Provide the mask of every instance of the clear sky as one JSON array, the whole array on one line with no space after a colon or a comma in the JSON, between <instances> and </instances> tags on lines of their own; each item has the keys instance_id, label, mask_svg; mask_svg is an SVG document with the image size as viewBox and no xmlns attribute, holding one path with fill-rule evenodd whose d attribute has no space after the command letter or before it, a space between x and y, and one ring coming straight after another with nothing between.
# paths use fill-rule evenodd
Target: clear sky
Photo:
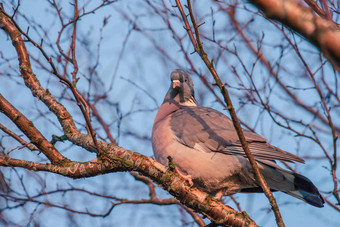
<instances>
[{"instance_id":1,"label":"clear sky","mask_svg":"<svg viewBox=\"0 0 340 227\"><path fill-rule=\"evenodd\" d=\"M188 57L200 74L204 75L210 84L214 81L197 54L190 54L194 50L187 37L181 21L174 15L178 12L172 6L174 1L164 1L169 19L158 15L163 4L152 1L153 8L144 1L132 0L117 2L81 19L78 25L79 40L76 55L80 66L78 88L83 93L91 96L90 100L94 102L94 94L107 94L106 102L98 103L97 107L106 122L111 125L110 130L120 146L153 157L150 138L153 120L169 86L169 73L176 68L191 69L190 65L183 54L182 50L188 53ZM302 139L274 124L269 116L255 104L243 105L247 101L241 84L250 85L246 69L252 70L255 84L260 87L267 84L261 91L268 96L269 103L277 110L282 111L288 116L316 124L311 116L292 104L272 79L268 79L268 72L256 59L232 28L230 19L223 13L217 13L217 5L195 5L195 9L205 23L201 28L205 37L204 44L209 56L216 59L216 68L223 80L231 86L230 91L240 118L273 144L292 153L302 156L322 156L321 150L307 139ZM101 218L78 214L69 219L65 211L57 208L43 208L34 204L28 204L24 210L15 209L4 212L22 225L28 222L27 215L33 212L34 218L44 226L65 226L80 223L84 226L181 226L184 220L190 223L186 226L191 226L192 218L176 205L167 206L145 205L123 205L116 207L108 217ZM268 21L256 15L257 10L249 4L239 3L237 10L237 18L242 25L251 24L244 28L254 46L260 45L258 40L263 39L261 49L286 84L302 88L307 88L312 85L304 79L305 70L276 28ZM131 199L146 198L149 193L145 185L136 181L127 173L114 173L87 179L74 180L48 173L28 174L18 168L18 176L12 171L3 169L5 176L16 178L22 174L32 196L44 187L46 191L70 187L85 188L90 191ZM53 115L47 114L48 109L34 98L30 96L30 91L17 84L22 82L17 69L14 50L8 37L0 30L0 50L2 54L11 59L9 68L1 58L0 71L0 92L33 121L49 140L54 135L61 135L60 129ZM49 38L44 41L44 46L53 57L57 51L55 44L60 27L60 23L47 1L39 0L32 1L22 0L17 21L24 30L30 26L29 35L38 42L45 32ZM340 226L340 214L328 205L321 209L313 207L285 194L275 193L286 226ZM238 194L234 197L240 202L240 206L261 226L275 226L275 221L267 200L263 194ZM80 193L71 193L63 195L52 195L45 199L61 204L71 201L68 206L78 209L88 209L96 213L105 212L111 204L109 201ZM330 191L328 163L324 160L307 159L306 164L291 165L300 173L308 177L317 185L321 192ZM58 97L62 97L65 88L59 81L40 66L37 62L33 61L34 72L45 88ZM194 72L193 76L198 103L227 113ZM80 161L90 160L96 156L66 142L55 145L68 157ZM295 37L314 72L320 65L312 65L317 57L317 50L299 36ZM317 104L317 94L311 89L296 90L296 94L309 105ZM79 127L84 123L74 103L63 100L63 104L73 113ZM25 150L26 154L16 151L12 153L12 157L41 161L46 160L41 156L37 157ZM213 36L218 43L225 45L232 51L237 50L239 57L226 50L221 50L217 44L209 41ZM72 15L72 5L62 0L63 14ZM41 58L41 54L28 42L27 47L34 58ZM183 41L181 47L169 30L168 22ZM66 30L62 38L62 48L66 48L71 30ZM1 142L8 150L16 148L7 137ZM171 196L159 187L156 192L163 199ZM326 133L321 135L327 149L332 148ZM94 80L89 83L90 69L96 64ZM9 127L13 125L8 122L5 116L0 115L0 121ZM94 1L88 1L86 9L94 8L98 3ZM23 16L42 26L28 25ZM12 13L10 3L5 3L6 12ZM235 208L235 204L227 197L225 203ZM105 137L103 130L97 125L98 135ZM334 75L329 65L324 70ZM335 122L340 122L339 116L334 115ZM40 177L47 178L46 182L40 181ZM238 57L242 58L245 64L241 64ZM328 76L327 80L333 80L334 76ZM278 61L286 67L276 65ZM104 19L109 22L103 27ZM233 68L239 73L236 77ZM19 185L17 190L23 192ZM303 131L302 127L294 126ZM216 88L216 94L221 97Z\"/></svg>"}]
</instances>

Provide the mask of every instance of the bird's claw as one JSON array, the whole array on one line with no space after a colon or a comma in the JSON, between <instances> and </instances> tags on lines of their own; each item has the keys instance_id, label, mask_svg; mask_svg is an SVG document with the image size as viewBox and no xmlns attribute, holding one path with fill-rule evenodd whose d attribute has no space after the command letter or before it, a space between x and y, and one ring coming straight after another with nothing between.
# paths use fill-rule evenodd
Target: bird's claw
<instances>
[{"instance_id":1,"label":"bird's claw","mask_svg":"<svg viewBox=\"0 0 340 227\"><path fill-rule=\"evenodd\" d=\"M178 168L176 166L175 169L179 176L183 178L190 186L191 188L193 185L193 183L191 175L186 175L182 174Z\"/></svg>"}]
</instances>

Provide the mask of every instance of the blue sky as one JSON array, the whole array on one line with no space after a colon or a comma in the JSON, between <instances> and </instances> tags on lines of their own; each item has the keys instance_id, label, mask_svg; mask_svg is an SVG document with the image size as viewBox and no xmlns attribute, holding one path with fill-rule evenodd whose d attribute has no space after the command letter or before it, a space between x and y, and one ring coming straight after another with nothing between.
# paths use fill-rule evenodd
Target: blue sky
<instances>
[{"instance_id":1,"label":"blue sky","mask_svg":"<svg viewBox=\"0 0 340 227\"><path fill-rule=\"evenodd\" d=\"M169 31L166 22L144 1L133 0L117 2L81 19L77 31L80 39L88 42L78 42L76 55L80 67L78 89L86 95L90 88L89 94L107 94L107 102L99 102L97 107L105 121L111 124L111 132L120 146L153 157L150 139L153 120L169 86L169 73L176 68L190 69L190 65L185 58L178 43ZM227 51L221 51L216 44L205 39L204 44L209 57L216 58L216 69L221 74L221 79L231 85L230 92L240 118L269 140L272 144L290 152L302 156L322 156L321 150L310 141L297 137L292 133L277 126L261 108L250 103L243 105L247 100L241 97L244 92L241 87L250 83L246 73L236 56ZM31 203L22 210L12 210L4 212L23 225L29 222L27 218L29 213L34 211L34 218L46 226L65 226L80 223L85 226L181 226L184 219L191 227L192 219L177 206L135 205L119 205L107 218L96 218L78 214L74 216L74 220L69 219L65 211L55 208L44 208ZM255 47L263 36L262 50L282 79L286 84L302 88L311 87L310 82L304 78L305 70L289 47L279 49L281 45L286 45L281 33L269 22L254 13L257 9L246 3L239 3L238 8L237 19L243 24L251 23L245 30ZM91 191L132 199L148 197L148 192L146 186L136 181L127 173L114 173L87 179L74 180L48 173L29 174L19 168L17 175L11 170L2 168L6 177L12 177L16 182L21 174L32 196L44 187L46 191L70 187L85 188ZM214 13L216 40L225 45L231 50L237 50L244 62L247 69L253 69L254 81L259 88L266 82L266 88L261 91L275 109L281 111L290 117L317 124L309 114L292 104L272 79L268 79L268 73L260 63L256 63L256 58L248 49L232 28L230 20L224 13ZM0 51L11 60L10 67L1 63L0 70L10 75L0 74L0 92L21 111L32 119L35 124L50 140L53 134L61 135L60 125L51 123L57 120L43 104L30 96L30 91L22 86L18 73L14 50L7 36L1 30L0 35ZM319 209L279 192L274 194L277 199L286 226L340 226L340 213L328 206ZM56 46L48 47L49 42L54 45L60 24L46 1L32 1L22 0L19 12L40 24L42 28L30 29L29 33L33 39L39 41L44 31L48 31L49 40L43 41L48 53L54 55ZM263 194L236 194L236 198L240 203L242 209L261 226L275 226L275 221L267 200ZM70 206L79 209L85 208L97 213L104 212L110 205L109 201L77 193L62 195L52 195L44 199L62 204L72 200ZM328 165L326 161L309 159L305 164L291 165L299 172L311 179L322 192L330 190ZM35 61L32 68L44 87L49 89L53 95L70 97L58 80L43 69ZM202 83L196 74L193 74L198 103L227 113ZM193 48L187 37L181 21L173 15L178 12L170 6L175 2L165 1L169 16L169 21L178 35L183 38L183 48L188 53L193 52ZM217 6L194 5L198 15L206 24L201 27L202 33L211 39L213 32L211 11L217 12ZM94 155L66 142L55 145L67 157L81 161L91 160ZM46 161L42 155L32 154L28 151L15 150L16 145L7 137L2 142L8 151L13 149L12 157L38 161ZM317 50L299 36L295 37L313 71L317 69ZM211 84L213 80L197 54L187 54L198 72L203 74ZM74 102L64 100L62 102L75 117L78 127L85 131L83 119ZM318 102L315 91L308 89L296 91L301 99L312 105ZM89 68L95 64L98 58L95 80L89 86ZM330 140L326 133L319 133L326 148L331 149ZM34 58L41 58L41 54L31 45L27 43L27 47ZM61 1L65 14L71 15L72 6L65 1ZM330 74L326 79L330 81L340 75L335 75L328 64L324 70ZM0 121L10 128L14 126L1 114ZM158 187L157 192L160 197L168 198L169 194ZM18 20L23 29L29 25L19 14ZM67 48L68 30L62 38L63 42L62 47ZM106 136L95 120L98 136ZM92 1L88 3L87 9L93 8L97 4ZM162 4L152 0L153 5L161 8ZM227 197L226 202L229 206L236 207ZM102 28L104 18L108 18L108 24ZM239 74L238 79L232 71L233 66ZM11 12L9 4L5 4L6 12ZM274 67L278 61L282 64L281 68ZM339 117L334 115L335 122L339 122ZM141 29L132 30L134 24ZM295 125L297 129L304 131L302 127ZM24 190L18 186L18 192ZM46 177L46 182L39 180ZM161 53L161 48L167 56ZM216 93L221 97L216 88ZM28 102L31 108L27 108Z\"/></svg>"}]
</instances>

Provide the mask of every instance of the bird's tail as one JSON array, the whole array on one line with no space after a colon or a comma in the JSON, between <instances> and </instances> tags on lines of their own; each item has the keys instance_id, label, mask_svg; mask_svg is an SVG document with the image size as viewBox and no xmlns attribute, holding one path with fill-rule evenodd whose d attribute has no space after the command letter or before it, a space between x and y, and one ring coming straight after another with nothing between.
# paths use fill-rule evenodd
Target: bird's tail
<instances>
[{"instance_id":1,"label":"bird's tail","mask_svg":"<svg viewBox=\"0 0 340 227\"><path fill-rule=\"evenodd\" d=\"M274 191L278 190L297 198L302 200L314 206L319 207L324 207L324 200L316 187L308 178L296 173L291 172L283 169L274 162L268 161L266 160L262 161L261 159L261 164L262 169L261 171L267 182L270 189Z\"/></svg>"},{"instance_id":2,"label":"bird's tail","mask_svg":"<svg viewBox=\"0 0 340 227\"><path fill-rule=\"evenodd\" d=\"M324 200L316 187L308 178L296 173L287 172L285 171L279 171L282 172L284 176L294 184L294 189L292 190L282 191L285 193L302 200L314 206L319 207L324 207Z\"/></svg>"}]
</instances>

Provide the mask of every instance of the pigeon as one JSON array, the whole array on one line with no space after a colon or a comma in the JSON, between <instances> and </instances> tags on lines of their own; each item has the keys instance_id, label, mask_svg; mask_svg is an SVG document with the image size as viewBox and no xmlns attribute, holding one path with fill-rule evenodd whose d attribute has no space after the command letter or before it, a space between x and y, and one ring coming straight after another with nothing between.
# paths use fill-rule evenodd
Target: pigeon
<instances>
[{"instance_id":1,"label":"pigeon","mask_svg":"<svg viewBox=\"0 0 340 227\"><path fill-rule=\"evenodd\" d=\"M192 79L186 71L177 68L170 74L171 84L162 104L159 109L155 118L152 130L152 143L155 159L167 167L170 156L179 174L195 187L219 198L223 196L241 192L264 192L256 179L253 169L244 152L232 122L228 117L215 109L203 107L196 104ZM244 134L250 150L256 161L258 166L268 185L272 191L280 191L297 198L317 207L323 207L324 201L315 185L305 176L286 170L277 165L275 161L296 162L304 163L303 159L269 144L266 139L253 132L243 129Z\"/></svg>"}]
</instances>

